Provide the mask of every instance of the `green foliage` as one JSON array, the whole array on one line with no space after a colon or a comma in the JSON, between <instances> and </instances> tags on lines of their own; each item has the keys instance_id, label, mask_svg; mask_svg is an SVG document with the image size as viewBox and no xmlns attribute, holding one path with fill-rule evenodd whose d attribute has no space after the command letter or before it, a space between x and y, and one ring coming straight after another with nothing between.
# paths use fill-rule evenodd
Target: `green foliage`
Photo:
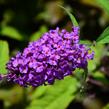
<instances>
[{"instance_id":1,"label":"green foliage","mask_svg":"<svg viewBox=\"0 0 109 109\"><path fill-rule=\"evenodd\" d=\"M109 13L109 1L107 0L96 0L99 5L102 6L103 9L108 13Z\"/></svg>"},{"instance_id":2,"label":"green foliage","mask_svg":"<svg viewBox=\"0 0 109 109\"><path fill-rule=\"evenodd\" d=\"M102 109L109 109L109 104L108 104Z\"/></svg>"},{"instance_id":3,"label":"green foliage","mask_svg":"<svg viewBox=\"0 0 109 109\"><path fill-rule=\"evenodd\" d=\"M104 45L99 45L101 44L94 46L91 45L93 44L89 41L85 40L81 40L80 43L83 44L84 44L90 47L92 51L96 52L95 53L94 58L93 60L89 60L88 65L88 71L91 72L97 67L100 62L101 56L102 58L103 52L102 52L104 49ZM99 48L100 48L100 49L99 50Z\"/></svg>"},{"instance_id":4,"label":"green foliage","mask_svg":"<svg viewBox=\"0 0 109 109\"><path fill-rule=\"evenodd\" d=\"M0 34L7 37L18 40L23 40L23 38L21 34L20 35L19 31L12 27L8 26L3 26L1 29Z\"/></svg>"},{"instance_id":5,"label":"green foliage","mask_svg":"<svg viewBox=\"0 0 109 109\"><path fill-rule=\"evenodd\" d=\"M42 35L43 34L46 32L47 32L47 27L45 26L41 26L39 30L40 31L38 31L34 33L30 36L30 41L34 41L40 38Z\"/></svg>"},{"instance_id":6,"label":"green foliage","mask_svg":"<svg viewBox=\"0 0 109 109\"><path fill-rule=\"evenodd\" d=\"M94 46L91 46L92 51L94 51L95 52L94 59L89 61L88 64L88 68L89 72L91 72L99 65L100 61L101 58L104 52L103 53L104 49L104 45L98 45Z\"/></svg>"},{"instance_id":7,"label":"green foliage","mask_svg":"<svg viewBox=\"0 0 109 109\"><path fill-rule=\"evenodd\" d=\"M28 109L59 109L57 108L61 109L65 109L69 104L75 97L76 95L75 93L77 89L77 85L78 83L76 79L72 77L66 77L65 79L60 81L56 81L54 85L50 86L42 86L36 89L32 95L31 98L31 103L29 107L26 108Z\"/></svg>"},{"instance_id":8,"label":"green foliage","mask_svg":"<svg viewBox=\"0 0 109 109\"><path fill-rule=\"evenodd\" d=\"M79 44L80 42L80 44L84 44L88 46L91 46L93 44L88 40L80 40Z\"/></svg>"},{"instance_id":9,"label":"green foliage","mask_svg":"<svg viewBox=\"0 0 109 109\"><path fill-rule=\"evenodd\" d=\"M67 9L62 6L59 5L59 7L60 7L66 11L69 16L71 20L73 25L75 26L79 26L78 22L77 22L75 17L73 17L75 16L71 14Z\"/></svg>"},{"instance_id":10,"label":"green foliage","mask_svg":"<svg viewBox=\"0 0 109 109\"><path fill-rule=\"evenodd\" d=\"M4 74L7 73L6 69L5 69L7 61L8 61L9 57L9 52L8 43L5 41L0 40L0 74Z\"/></svg>"},{"instance_id":11,"label":"green foliage","mask_svg":"<svg viewBox=\"0 0 109 109\"><path fill-rule=\"evenodd\" d=\"M99 44L102 44L109 43L109 26L108 26L99 37L97 40L98 45Z\"/></svg>"}]
</instances>

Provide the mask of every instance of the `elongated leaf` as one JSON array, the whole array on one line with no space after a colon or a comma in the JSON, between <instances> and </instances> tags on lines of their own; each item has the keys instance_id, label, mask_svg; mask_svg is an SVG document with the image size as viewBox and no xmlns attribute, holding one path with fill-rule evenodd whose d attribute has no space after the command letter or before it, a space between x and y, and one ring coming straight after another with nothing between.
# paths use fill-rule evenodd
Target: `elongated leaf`
<instances>
[{"instance_id":1,"label":"elongated leaf","mask_svg":"<svg viewBox=\"0 0 109 109\"><path fill-rule=\"evenodd\" d=\"M109 43L109 26L108 26L99 37L96 42L100 44L102 44Z\"/></svg>"},{"instance_id":2,"label":"elongated leaf","mask_svg":"<svg viewBox=\"0 0 109 109\"><path fill-rule=\"evenodd\" d=\"M0 74L4 74L7 73L6 69L5 68L6 66L5 65L7 62L9 58L9 52L8 43L5 41L0 40Z\"/></svg>"},{"instance_id":3,"label":"elongated leaf","mask_svg":"<svg viewBox=\"0 0 109 109\"><path fill-rule=\"evenodd\" d=\"M0 34L7 37L18 40L23 40L23 38L21 34L20 35L19 31L12 27L8 26L5 26L1 28Z\"/></svg>"},{"instance_id":4,"label":"elongated leaf","mask_svg":"<svg viewBox=\"0 0 109 109\"><path fill-rule=\"evenodd\" d=\"M75 92L77 89L77 83L78 83L76 79L72 77L67 77L63 80L57 81L56 82L54 85L50 86L42 86L37 89L36 90L33 94L31 98L32 102L31 100L31 103L27 109L66 109L66 108L69 104L75 97Z\"/></svg>"},{"instance_id":5,"label":"elongated leaf","mask_svg":"<svg viewBox=\"0 0 109 109\"><path fill-rule=\"evenodd\" d=\"M75 26L79 26L78 23L75 18L74 15L71 14L67 9L60 5L57 5L66 11L69 16L71 20L73 25Z\"/></svg>"}]
</instances>

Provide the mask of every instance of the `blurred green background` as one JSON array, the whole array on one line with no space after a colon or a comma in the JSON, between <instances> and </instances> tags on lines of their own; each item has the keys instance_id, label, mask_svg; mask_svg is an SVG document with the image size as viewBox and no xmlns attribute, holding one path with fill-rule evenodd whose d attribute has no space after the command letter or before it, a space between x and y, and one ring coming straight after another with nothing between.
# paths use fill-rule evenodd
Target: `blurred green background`
<instances>
[{"instance_id":1,"label":"blurred green background","mask_svg":"<svg viewBox=\"0 0 109 109\"><path fill-rule=\"evenodd\" d=\"M18 51L22 51L27 45L30 41L34 41L41 37L42 34L50 29L54 29L57 27L64 28L71 32L72 24L67 14L57 5L62 5L72 13L76 18L79 24L80 28L80 39L85 40L85 42L90 43L98 38L99 36L106 27L109 26L109 0L30 0L0 0L0 74L6 74L7 72L4 66L11 56L14 56ZM0 109L109 109L109 44L104 45L98 45L92 48L95 52L95 57L94 61L90 61L88 66L89 70L89 74L88 76L87 83L85 91L81 95L77 88L81 86L82 71L78 70L74 73L76 74L72 77L66 77L64 80L60 81L57 80L53 86L41 86L37 88L27 87L29 88L24 88L12 83L10 83L5 80L0 81Z\"/></svg>"}]
</instances>

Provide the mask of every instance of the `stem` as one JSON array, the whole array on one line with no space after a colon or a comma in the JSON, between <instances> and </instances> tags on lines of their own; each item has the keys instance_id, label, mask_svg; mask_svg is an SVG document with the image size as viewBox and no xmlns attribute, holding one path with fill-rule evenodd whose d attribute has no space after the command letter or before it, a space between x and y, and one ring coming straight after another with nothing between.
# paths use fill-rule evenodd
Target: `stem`
<instances>
[{"instance_id":1,"label":"stem","mask_svg":"<svg viewBox=\"0 0 109 109\"><path fill-rule=\"evenodd\" d=\"M83 78L81 82L80 94L81 93L83 93L85 89L87 76L88 76L88 69L87 66L84 70Z\"/></svg>"},{"instance_id":2,"label":"stem","mask_svg":"<svg viewBox=\"0 0 109 109\"><path fill-rule=\"evenodd\" d=\"M66 11L66 12L70 18L72 23L75 27L78 27L79 25L75 18L73 14L70 13L67 9L60 5L58 5L59 7Z\"/></svg>"}]
</instances>

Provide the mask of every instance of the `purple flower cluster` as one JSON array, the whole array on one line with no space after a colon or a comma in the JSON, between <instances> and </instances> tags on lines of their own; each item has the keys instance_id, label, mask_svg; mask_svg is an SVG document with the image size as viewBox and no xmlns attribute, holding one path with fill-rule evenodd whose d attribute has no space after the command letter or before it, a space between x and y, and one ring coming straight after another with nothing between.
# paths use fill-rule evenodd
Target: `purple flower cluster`
<instances>
[{"instance_id":1,"label":"purple flower cluster","mask_svg":"<svg viewBox=\"0 0 109 109\"><path fill-rule=\"evenodd\" d=\"M86 45L80 44L79 43L79 27L73 27L71 32L66 31L65 29L59 30L59 28L56 28L56 30L51 30L43 35L39 40L32 42L31 41L27 48L26 47L22 53L19 52L16 56L11 58L9 62L7 64L8 73L7 78L10 81L12 81L21 85L22 86L26 86L30 85L35 87L44 84L53 84L56 78L57 79L62 79L66 76L68 75L72 75L72 72L77 68L83 68L83 69L87 67L87 60L89 59L93 59L94 54L93 52L89 53L90 49L85 46Z\"/></svg>"}]
</instances>

